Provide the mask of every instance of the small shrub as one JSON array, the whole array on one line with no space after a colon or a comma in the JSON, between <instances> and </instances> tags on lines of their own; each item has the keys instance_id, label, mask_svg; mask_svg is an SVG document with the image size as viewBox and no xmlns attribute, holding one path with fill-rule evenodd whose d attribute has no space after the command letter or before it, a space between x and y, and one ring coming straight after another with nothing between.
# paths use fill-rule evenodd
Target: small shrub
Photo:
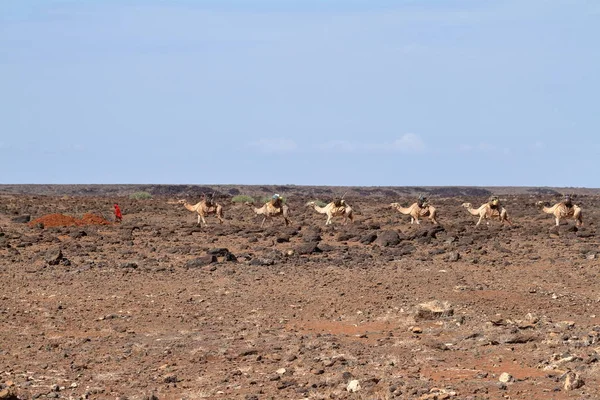
<instances>
[{"instance_id":1,"label":"small shrub","mask_svg":"<svg viewBox=\"0 0 600 400\"><path fill-rule=\"evenodd\" d=\"M130 194L129 198L131 199L138 200L145 200L153 198L151 194L147 192L141 191L142 192L138 192Z\"/></svg>"},{"instance_id":2,"label":"small shrub","mask_svg":"<svg viewBox=\"0 0 600 400\"><path fill-rule=\"evenodd\" d=\"M328 203L325 202L321 200L315 200L315 204L320 207L325 207Z\"/></svg>"},{"instance_id":3,"label":"small shrub","mask_svg":"<svg viewBox=\"0 0 600 400\"><path fill-rule=\"evenodd\" d=\"M243 203L247 202L254 203L254 199L250 196L246 195L235 195L231 200L232 202L237 203Z\"/></svg>"}]
</instances>

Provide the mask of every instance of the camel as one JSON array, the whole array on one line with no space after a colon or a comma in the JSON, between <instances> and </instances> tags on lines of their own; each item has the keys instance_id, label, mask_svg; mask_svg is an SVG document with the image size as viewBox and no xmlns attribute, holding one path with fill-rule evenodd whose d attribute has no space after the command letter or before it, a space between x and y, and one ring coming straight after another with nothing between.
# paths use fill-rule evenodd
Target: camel
<instances>
[{"instance_id":1,"label":"camel","mask_svg":"<svg viewBox=\"0 0 600 400\"><path fill-rule=\"evenodd\" d=\"M553 214L555 217L555 222L556 226L560 226L560 220L564 218L571 218L575 220L577 226L583 225L582 214L582 210L578 205L573 205L569 208L562 202L557 203L550 207L548 207L549 203L540 201L535 204L539 207L542 207L542 211L548 214Z\"/></svg>"},{"instance_id":2,"label":"camel","mask_svg":"<svg viewBox=\"0 0 600 400\"><path fill-rule=\"evenodd\" d=\"M263 215L264 217L260 225L261 229L262 228L266 220L279 215L283 217L286 227L291 223L289 219L289 207L283 203L280 208L274 207L270 200L263 205L263 206L259 208L255 208L252 203L246 202L245 204L251 207L251 208L256 215Z\"/></svg>"},{"instance_id":3,"label":"camel","mask_svg":"<svg viewBox=\"0 0 600 400\"><path fill-rule=\"evenodd\" d=\"M434 224L438 224L436 217L437 212L435 207L431 206L424 202L424 207L420 207L417 202L416 202L407 208L402 207L397 203L391 203L390 206L398 211L403 214L411 216L411 224L415 223L420 224L419 217L427 217Z\"/></svg>"},{"instance_id":4,"label":"camel","mask_svg":"<svg viewBox=\"0 0 600 400\"><path fill-rule=\"evenodd\" d=\"M201 225L201 221L206 227L208 225L204 217L210 214L214 214L221 225L223 222L223 209L221 205L213 202L209 205L206 196L201 201L194 205L189 204L186 200L182 200L178 201L179 204L183 204L185 208L189 210L198 214L198 220L197 224Z\"/></svg>"},{"instance_id":5,"label":"camel","mask_svg":"<svg viewBox=\"0 0 600 400\"><path fill-rule=\"evenodd\" d=\"M318 206L314 201L307 202L305 206L313 207L318 213L327 215L327 219L325 225L331 225L333 217L339 216L343 216L344 220L343 224L346 224L348 219L353 222L354 218L353 211L351 207L346 204L344 200L340 200L341 206L337 207L333 201L323 207Z\"/></svg>"},{"instance_id":6,"label":"camel","mask_svg":"<svg viewBox=\"0 0 600 400\"><path fill-rule=\"evenodd\" d=\"M501 223L507 222L510 226L512 223L508 218L508 214L505 208L502 207L498 210L492 209L489 203L485 203L477 209L473 209L471 203L463 203L462 206L466 208L469 213L476 216L479 216L479 219L475 226L479 226L483 219L491 219L494 217L498 217ZM486 223L489 224L489 222Z\"/></svg>"}]
</instances>

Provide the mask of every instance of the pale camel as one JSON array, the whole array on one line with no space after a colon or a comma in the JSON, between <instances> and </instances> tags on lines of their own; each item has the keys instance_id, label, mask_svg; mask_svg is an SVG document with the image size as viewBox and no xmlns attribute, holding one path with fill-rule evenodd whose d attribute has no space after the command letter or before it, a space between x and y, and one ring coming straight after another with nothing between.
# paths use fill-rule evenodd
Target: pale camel
<instances>
[{"instance_id":1,"label":"pale camel","mask_svg":"<svg viewBox=\"0 0 600 400\"><path fill-rule=\"evenodd\" d=\"M344 218L343 224L346 224L348 219L353 222L354 218L353 211L351 207L346 204L344 200L340 200L341 206L337 207L333 201L323 207L318 206L314 201L307 202L305 206L313 207L318 213L327 215L327 219L325 225L331 225L333 217L339 216L343 216Z\"/></svg>"},{"instance_id":2,"label":"pale camel","mask_svg":"<svg viewBox=\"0 0 600 400\"><path fill-rule=\"evenodd\" d=\"M390 206L398 211L403 214L411 216L411 224L415 223L420 224L419 217L427 217L434 224L438 224L436 217L437 213L436 208L425 203L423 207L420 207L417 202L416 202L407 208L402 207L397 203L391 203Z\"/></svg>"},{"instance_id":3,"label":"pale camel","mask_svg":"<svg viewBox=\"0 0 600 400\"><path fill-rule=\"evenodd\" d=\"M201 225L201 221L206 227L208 225L204 217L213 213L218 220L221 225L223 222L223 209L221 205L213 202L209 205L207 203L207 198L202 198L204 199L194 205L189 204L186 200L179 200L178 203L183 204L185 208L189 210L198 214L198 220L197 224Z\"/></svg>"},{"instance_id":4,"label":"pale camel","mask_svg":"<svg viewBox=\"0 0 600 400\"><path fill-rule=\"evenodd\" d=\"M285 226L287 226L291 223L289 219L289 207L283 203L280 207L276 207L269 201L259 208L255 208L252 203L246 202L245 204L251 207L251 208L256 215L263 215L264 217L260 225L261 229L267 219L280 215L284 218Z\"/></svg>"},{"instance_id":5,"label":"pale camel","mask_svg":"<svg viewBox=\"0 0 600 400\"><path fill-rule=\"evenodd\" d=\"M540 201L535 204L539 207L542 207L542 211L548 214L553 214L555 217L555 222L556 226L560 226L560 219L566 219L571 218L575 220L577 226L583 225L582 214L582 209L576 205L572 205L572 207L568 207L562 202L557 203L549 208L548 206L549 204L545 202Z\"/></svg>"},{"instance_id":6,"label":"pale camel","mask_svg":"<svg viewBox=\"0 0 600 400\"><path fill-rule=\"evenodd\" d=\"M479 216L479 219L476 225L477 226L485 219L491 219L494 217L498 217L501 223L507 222L510 226L512 223L508 218L508 214L505 208L502 207L498 210L492 208L489 203L485 203L477 209L473 209L471 203L463 203L462 206L466 208L469 213L476 216ZM489 222L486 223L489 224Z\"/></svg>"}]
</instances>

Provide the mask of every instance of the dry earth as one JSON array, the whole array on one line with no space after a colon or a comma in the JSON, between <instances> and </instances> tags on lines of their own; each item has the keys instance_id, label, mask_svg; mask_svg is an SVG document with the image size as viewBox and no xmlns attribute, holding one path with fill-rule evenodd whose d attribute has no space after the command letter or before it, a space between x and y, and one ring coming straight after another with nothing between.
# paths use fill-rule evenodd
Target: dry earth
<instances>
[{"instance_id":1,"label":"dry earth","mask_svg":"<svg viewBox=\"0 0 600 400\"><path fill-rule=\"evenodd\" d=\"M96 188L81 195L81 187L72 190L39 188L35 194L18 193L19 187L5 187L0 196L0 398L201 399L600 399L599 219L600 198L596 192L576 197L584 210L584 227L577 230L571 220L554 229L552 216L544 214L533 204L538 200L557 200L555 191L505 190L501 198L515 225L502 227L497 221L475 228L476 218L459 205L466 200L478 205L486 200L486 191L439 190L431 202L439 209L440 228L424 221L419 227L387 206L392 202L412 204L414 189L351 190L345 199L358 211L354 225L324 227L325 217L303 205L313 199L327 200L333 191L322 188L286 188L293 226L285 228L281 219L268 222L263 230L247 206L230 202L233 195L262 189L238 187L218 192L217 198L225 207L226 222L220 226L209 216L209 228L198 228L195 215L175 203L177 188L155 193L153 200L135 200ZM15 222L14 217L59 213L79 217L88 212L110 219L113 201L120 203L124 216L123 224L46 228ZM419 304L437 301L436 309L419 308Z\"/></svg>"}]
</instances>

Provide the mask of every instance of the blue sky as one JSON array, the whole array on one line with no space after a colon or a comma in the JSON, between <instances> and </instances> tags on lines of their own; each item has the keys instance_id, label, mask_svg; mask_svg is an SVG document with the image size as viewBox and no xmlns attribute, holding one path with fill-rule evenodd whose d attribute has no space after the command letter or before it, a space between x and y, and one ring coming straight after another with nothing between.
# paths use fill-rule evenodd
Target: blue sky
<instances>
[{"instance_id":1,"label":"blue sky","mask_svg":"<svg viewBox=\"0 0 600 400\"><path fill-rule=\"evenodd\" d=\"M110 183L372 185L442 185L598 187L598 158L600 154L600 2L593 0L540 0L372 1L346 0L92 1L0 1L0 183Z\"/></svg>"}]
</instances>

